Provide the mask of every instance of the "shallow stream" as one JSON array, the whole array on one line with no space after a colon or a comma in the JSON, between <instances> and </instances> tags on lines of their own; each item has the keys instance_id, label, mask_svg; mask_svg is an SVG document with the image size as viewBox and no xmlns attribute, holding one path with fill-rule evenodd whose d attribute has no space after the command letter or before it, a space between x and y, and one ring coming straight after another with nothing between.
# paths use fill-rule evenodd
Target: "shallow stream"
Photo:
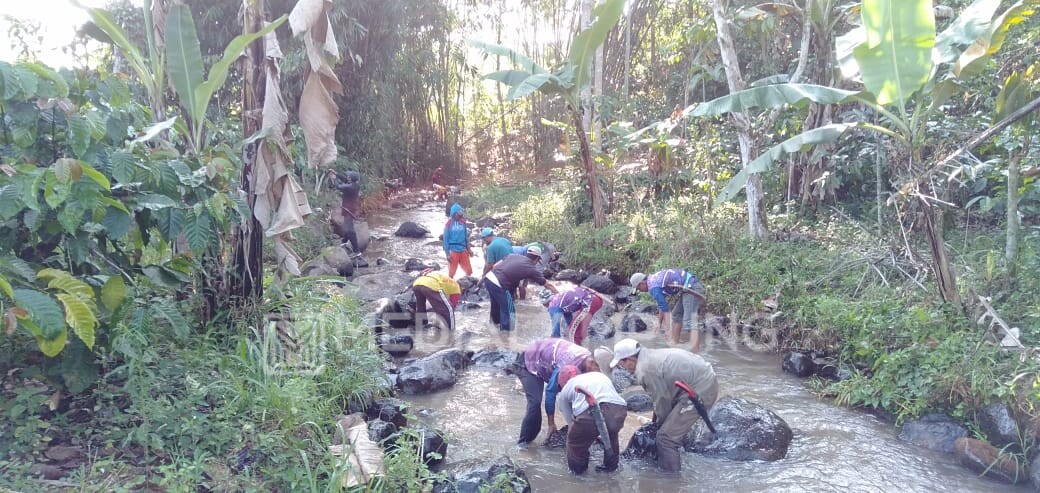
<instances>
[{"instance_id":1,"label":"shallow stream","mask_svg":"<svg viewBox=\"0 0 1040 493\"><path fill-rule=\"evenodd\" d=\"M898 428L867 413L836 406L808 391L803 381L780 371L780 358L713 340L702 353L714 366L720 381L720 395L743 397L771 409L785 419L795 433L786 458L775 462L739 462L685 453L681 477L663 475L650 463L623 460L621 470L612 474L594 473L574 477L567 470L563 450L532 445L527 451L517 451L515 444L526 403L517 378L473 369L464 371L455 387L428 395L404 396L429 423L447 434L449 446L446 462L482 457L510 456L525 471L535 491L571 492L776 491L908 492L943 491L956 492L1027 491L979 478L957 463L952 455L933 452L897 440ZM446 266L437 236L444 227L443 204L428 203L413 209L382 212L369 220L375 238L365 255L373 267L361 270L359 274L400 272L405 259L412 257ZM494 347L521 351L529 342L548 335L548 317L544 308L529 294L529 299L517 301L517 329L504 337L489 326L486 302L481 309L457 312L458 332L452 336L438 332L415 332L416 347L410 356L421 356L453 345L476 351ZM392 235L402 221L413 221L430 229L432 237L418 240L397 238ZM622 448L639 425L638 415L632 412L621 434ZM633 336L646 346L660 346L664 343L647 331ZM474 247L473 269L478 276L483 265L481 248ZM585 342L585 346L613 345L614 340ZM379 256L391 261L385 266L375 266ZM602 457L594 452L593 465Z\"/></svg>"}]
</instances>

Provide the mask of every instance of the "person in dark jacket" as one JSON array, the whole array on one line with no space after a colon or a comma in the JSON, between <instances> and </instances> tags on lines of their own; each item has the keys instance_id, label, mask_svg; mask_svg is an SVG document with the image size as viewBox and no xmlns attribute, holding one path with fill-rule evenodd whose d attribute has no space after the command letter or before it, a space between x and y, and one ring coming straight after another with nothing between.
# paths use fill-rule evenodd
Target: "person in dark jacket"
<instances>
[{"instance_id":1,"label":"person in dark jacket","mask_svg":"<svg viewBox=\"0 0 1040 493\"><path fill-rule=\"evenodd\" d=\"M448 270L448 276L454 278L457 269L461 266L464 273L468 276L473 275L469 257L474 256L469 244L469 237L470 225L465 219L462 205L455 203L450 210L450 217L445 225L443 235L443 248L449 265Z\"/></svg>"},{"instance_id":2,"label":"person in dark jacket","mask_svg":"<svg viewBox=\"0 0 1040 493\"><path fill-rule=\"evenodd\" d=\"M527 403L526 413L522 421L518 445L522 450L539 435L541 428L541 420L542 412L540 408L544 391L545 402L544 407L548 422L547 437L556 431L555 417L556 399L560 386L558 382L559 372L563 366L573 365L586 372L599 371L599 367L589 350L560 338L538 339L530 344L520 356L521 366L517 371L517 375L523 387Z\"/></svg>"},{"instance_id":3,"label":"person in dark jacket","mask_svg":"<svg viewBox=\"0 0 1040 493\"><path fill-rule=\"evenodd\" d=\"M485 277L485 284L490 300L490 315L492 323L499 325L501 331L508 331L513 328L515 316L515 309L511 293L515 290L521 280L527 279L543 286L551 292L556 293L557 289L545 279L536 267L542 253L536 245L527 249L527 255L510 254L496 264Z\"/></svg>"},{"instance_id":4,"label":"person in dark jacket","mask_svg":"<svg viewBox=\"0 0 1040 493\"><path fill-rule=\"evenodd\" d=\"M354 223L360 213L360 174L355 171L349 171L345 173L340 173L330 169L328 173L336 179L334 186L342 195L341 209L343 217L343 242L351 245L352 251L356 254L360 254L359 242Z\"/></svg>"}]
</instances>

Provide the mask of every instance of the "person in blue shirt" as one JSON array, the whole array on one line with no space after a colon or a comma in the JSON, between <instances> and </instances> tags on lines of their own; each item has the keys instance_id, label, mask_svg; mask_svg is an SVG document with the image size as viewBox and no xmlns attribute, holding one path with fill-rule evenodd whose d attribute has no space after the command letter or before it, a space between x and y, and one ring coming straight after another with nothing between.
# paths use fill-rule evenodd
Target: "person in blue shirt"
<instances>
[{"instance_id":1,"label":"person in blue shirt","mask_svg":"<svg viewBox=\"0 0 1040 493\"><path fill-rule=\"evenodd\" d=\"M694 353L701 351L701 335L698 329L697 313L701 303L706 300L704 287L695 275L681 269L667 269L648 275L637 272L630 277L630 285L638 291L648 292L657 304L659 325L656 332L661 333L666 326L671 328L671 341L674 345L679 343L680 330L691 331L691 348ZM668 297L678 296L674 307L669 312ZM667 317L669 324L664 323Z\"/></svg>"},{"instance_id":2,"label":"person in blue shirt","mask_svg":"<svg viewBox=\"0 0 1040 493\"><path fill-rule=\"evenodd\" d=\"M493 229L489 227L486 227L481 230L481 236L485 246L485 264L482 275L485 275L492 270L494 264L514 252L511 242L505 237L496 235ZM527 253L525 248L524 254Z\"/></svg>"},{"instance_id":3,"label":"person in blue shirt","mask_svg":"<svg viewBox=\"0 0 1040 493\"><path fill-rule=\"evenodd\" d=\"M472 268L470 262L470 258L473 254L469 244L469 224L465 219L462 206L456 203L450 208L450 216L445 225L443 235L443 247L449 266L449 277L454 278L457 269L460 265L467 276L472 275Z\"/></svg>"}]
</instances>

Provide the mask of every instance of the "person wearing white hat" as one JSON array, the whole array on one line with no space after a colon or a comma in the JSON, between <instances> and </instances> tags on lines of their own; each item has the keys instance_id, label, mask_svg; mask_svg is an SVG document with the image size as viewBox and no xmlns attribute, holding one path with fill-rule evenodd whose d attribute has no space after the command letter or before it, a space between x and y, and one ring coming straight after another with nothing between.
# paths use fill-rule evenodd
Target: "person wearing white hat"
<instances>
[{"instance_id":1,"label":"person wearing white hat","mask_svg":"<svg viewBox=\"0 0 1040 493\"><path fill-rule=\"evenodd\" d=\"M614 356L610 363L610 368L621 367L634 373L637 384L642 385L654 402L654 422L660 426L656 438L659 468L667 472L678 472L681 468L680 447L686 434L700 418L698 411L687 400L687 394L674 384L680 381L694 390L708 410L717 400L719 391L717 378L712 366L700 356L681 349L672 348L652 349L643 347L635 340L627 338L617 342L614 347Z\"/></svg>"},{"instance_id":2,"label":"person wearing white hat","mask_svg":"<svg viewBox=\"0 0 1040 493\"><path fill-rule=\"evenodd\" d=\"M495 264L485 277L485 284L490 300L490 316L492 323L498 325L501 331L508 331L513 328L515 316L515 309L511 293L516 289L520 281L527 279L544 287L553 293L558 293L557 289L537 270L536 265L542 254L540 247L532 246L527 249L526 255L511 254Z\"/></svg>"},{"instance_id":3,"label":"person wearing white hat","mask_svg":"<svg viewBox=\"0 0 1040 493\"><path fill-rule=\"evenodd\" d=\"M706 298L704 286L695 275L681 269L667 269L648 275L637 272L630 277L630 285L638 291L649 292L658 307L658 317L659 323L656 333L662 333L666 327L670 328L670 339L673 344L678 344L681 330L690 331L691 350L699 353L701 345L701 335L698 327L697 314L701 304ZM669 296L678 296L673 309L669 310L668 300Z\"/></svg>"}]
</instances>

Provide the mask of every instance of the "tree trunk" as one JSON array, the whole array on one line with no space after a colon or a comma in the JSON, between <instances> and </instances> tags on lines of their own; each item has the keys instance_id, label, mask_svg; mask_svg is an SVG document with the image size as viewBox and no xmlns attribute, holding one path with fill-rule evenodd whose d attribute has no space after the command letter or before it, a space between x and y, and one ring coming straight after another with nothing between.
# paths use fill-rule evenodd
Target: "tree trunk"
<instances>
[{"instance_id":1,"label":"tree trunk","mask_svg":"<svg viewBox=\"0 0 1040 493\"><path fill-rule=\"evenodd\" d=\"M260 224L252 214L245 218L235 234L235 269L232 275L230 295L238 299L232 300L241 305L258 300L262 294L263 267L262 262L262 252L263 238ZM242 95L243 113L242 124L243 138L247 138L257 133L260 129L265 87L264 52L262 40L257 40L247 47L244 58ZM250 210L254 209L256 198L256 190L253 181L253 172L259 150L255 142L246 147L243 157L242 184ZM260 0L243 0L244 23L243 34L255 32L261 29L264 17L263 4Z\"/></svg>"},{"instance_id":2,"label":"tree trunk","mask_svg":"<svg viewBox=\"0 0 1040 493\"><path fill-rule=\"evenodd\" d=\"M1012 283L1017 276L1018 258L1018 242L1020 234L1020 222L1018 207L1020 199L1018 189L1021 183L1020 166L1022 159L1027 153L1031 145L1032 135L1028 130L1024 136L1023 146L1021 151L1013 154L1009 160L1007 194L1007 233L1005 253L1008 272L1008 281Z\"/></svg>"},{"instance_id":3,"label":"tree trunk","mask_svg":"<svg viewBox=\"0 0 1040 493\"><path fill-rule=\"evenodd\" d=\"M572 113L580 148L582 163L587 179L593 215L593 225L597 228L601 228L605 226L606 222L599 185L594 162L592 159L587 136L583 125L582 116L582 112L578 109L573 109Z\"/></svg>"},{"instance_id":4,"label":"tree trunk","mask_svg":"<svg viewBox=\"0 0 1040 493\"><path fill-rule=\"evenodd\" d=\"M717 30L717 39L730 93L735 93L746 88L740 69L739 61L725 14L723 0L713 0L711 5ZM749 178L746 186L749 232L752 237L761 239L766 237L768 233L761 207L762 194L760 177L756 174L752 174ZM742 166L746 166L753 160L755 152L755 143L751 135L751 121L745 113L740 112L732 114L737 131L742 162Z\"/></svg>"},{"instance_id":5,"label":"tree trunk","mask_svg":"<svg viewBox=\"0 0 1040 493\"><path fill-rule=\"evenodd\" d=\"M592 103L592 83L583 88L580 95L583 126L586 131L593 130L593 115L594 109ZM581 0L580 9L580 24L579 32L589 27L592 21L592 14L593 0ZM587 134L581 138L588 140Z\"/></svg>"},{"instance_id":6,"label":"tree trunk","mask_svg":"<svg viewBox=\"0 0 1040 493\"><path fill-rule=\"evenodd\" d=\"M961 302L957 285L955 272L946 254L945 248L943 218L944 212L940 206L934 206L922 201L922 213L924 217L927 237L932 255L933 266L940 294L944 301L959 307Z\"/></svg>"}]
</instances>

